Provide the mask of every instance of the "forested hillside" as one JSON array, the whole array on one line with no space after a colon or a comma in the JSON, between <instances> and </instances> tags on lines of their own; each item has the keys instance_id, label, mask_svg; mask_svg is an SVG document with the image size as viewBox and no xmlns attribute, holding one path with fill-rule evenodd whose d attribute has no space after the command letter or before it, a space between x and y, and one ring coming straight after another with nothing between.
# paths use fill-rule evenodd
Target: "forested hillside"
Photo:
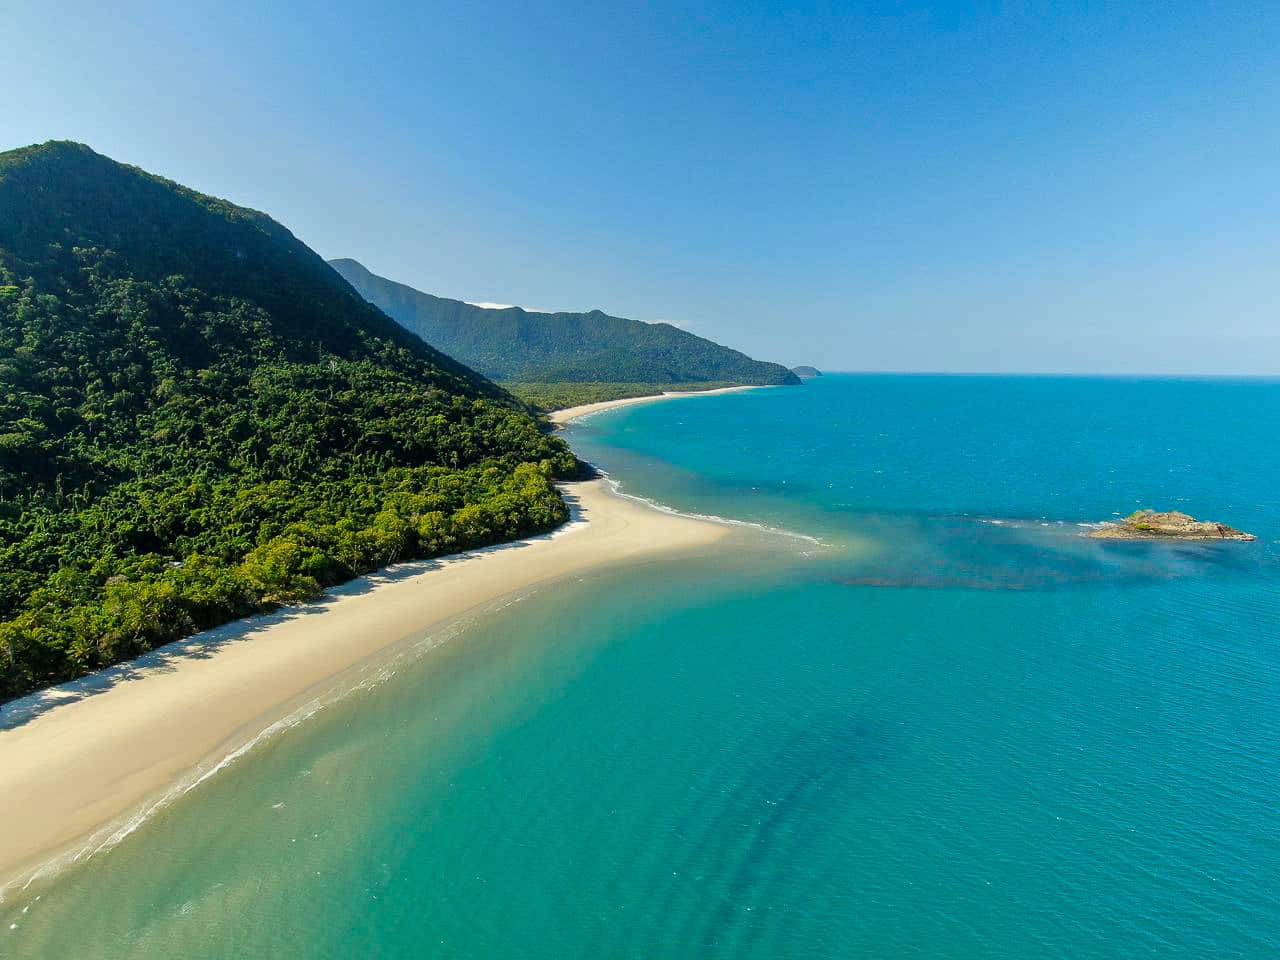
<instances>
[{"instance_id":1,"label":"forested hillside","mask_svg":"<svg viewBox=\"0 0 1280 960\"><path fill-rule=\"evenodd\" d=\"M66 679L238 616L315 595L320 588L393 562L512 538L565 520L566 510L550 480L573 470L575 462L562 441L544 433L522 405L493 384L411 336L355 294L320 258L272 219L114 162L78 144L51 143L0 154L0 698Z\"/></svg>"},{"instance_id":2,"label":"forested hillside","mask_svg":"<svg viewBox=\"0 0 1280 960\"><path fill-rule=\"evenodd\" d=\"M654 324L610 316L598 310L587 313L536 313L516 307L494 310L427 294L373 274L353 259L331 260L331 264L361 295L425 341L495 380L531 383L584 382L638 384L795 384L800 380L782 365L754 360L741 353L665 323Z\"/></svg>"}]
</instances>

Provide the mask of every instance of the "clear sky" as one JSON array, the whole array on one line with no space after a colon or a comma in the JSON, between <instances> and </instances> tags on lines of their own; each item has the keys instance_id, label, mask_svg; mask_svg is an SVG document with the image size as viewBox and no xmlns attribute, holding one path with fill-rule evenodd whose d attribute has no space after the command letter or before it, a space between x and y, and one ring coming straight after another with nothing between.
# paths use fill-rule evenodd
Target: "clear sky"
<instances>
[{"instance_id":1,"label":"clear sky","mask_svg":"<svg viewBox=\"0 0 1280 960\"><path fill-rule=\"evenodd\" d=\"M558 309L600 309L645 320L667 319L766 359L852 370L1280 373L1280 3L821 4L563 3L357 4L7 1L0 12L0 149L64 137L198 188L268 212L326 257L352 256L376 272L440 295Z\"/></svg>"}]
</instances>

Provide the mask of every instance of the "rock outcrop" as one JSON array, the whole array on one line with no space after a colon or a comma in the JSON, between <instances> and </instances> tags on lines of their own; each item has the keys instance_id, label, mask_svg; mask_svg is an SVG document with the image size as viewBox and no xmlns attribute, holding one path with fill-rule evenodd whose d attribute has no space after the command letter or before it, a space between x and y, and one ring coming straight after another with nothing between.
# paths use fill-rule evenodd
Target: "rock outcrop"
<instances>
[{"instance_id":1,"label":"rock outcrop","mask_svg":"<svg viewBox=\"0 0 1280 960\"><path fill-rule=\"evenodd\" d=\"M1187 514L1175 511L1161 512L1146 509L1137 511L1118 522L1108 522L1087 535L1093 538L1135 540L1174 539L1185 540L1226 540L1249 541L1257 540L1255 536L1224 524L1210 521L1201 521Z\"/></svg>"}]
</instances>

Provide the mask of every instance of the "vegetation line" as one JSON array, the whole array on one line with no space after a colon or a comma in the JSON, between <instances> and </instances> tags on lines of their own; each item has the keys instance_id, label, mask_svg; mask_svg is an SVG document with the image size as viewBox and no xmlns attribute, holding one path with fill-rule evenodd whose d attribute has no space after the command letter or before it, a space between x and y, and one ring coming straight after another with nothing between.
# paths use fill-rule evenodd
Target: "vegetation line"
<instances>
[{"instance_id":1,"label":"vegetation line","mask_svg":"<svg viewBox=\"0 0 1280 960\"><path fill-rule=\"evenodd\" d=\"M357 295L323 260L270 218L114 162L76 144L52 143L0 154L0 647L0 700L76 677L217 624L317 595L323 588L392 563L513 539L556 526L569 514L552 481L576 472L574 456L510 394L406 332Z\"/></svg>"}]
</instances>

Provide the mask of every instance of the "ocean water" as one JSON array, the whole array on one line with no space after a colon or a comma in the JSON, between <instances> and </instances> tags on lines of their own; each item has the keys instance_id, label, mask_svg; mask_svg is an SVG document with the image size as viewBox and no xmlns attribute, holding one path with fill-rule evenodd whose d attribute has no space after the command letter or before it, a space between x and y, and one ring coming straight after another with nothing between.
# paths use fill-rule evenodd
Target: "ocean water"
<instances>
[{"instance_id":1,"label":"ocean water","mask_svg":"<svg viewBox=\"0 0 1280 960\"><path fill-rule=\"evenodd\" d=\"M833 376L798 387L675 400L605 412L572 425L570 440L632 493L687 511L745 520L724 545L677 559L616 568L541 589L458 627L449 641L406 652L385 682L367 685L265 743L157 815L117 846L0 905L0 957L933 958L1274 958L1280 951L1280 382L1129 379ZM1128 544L1083 540L1081 526L1144 506L1179 508L1256 532L1258 543Z\"/></svg>"}]
</instances>

